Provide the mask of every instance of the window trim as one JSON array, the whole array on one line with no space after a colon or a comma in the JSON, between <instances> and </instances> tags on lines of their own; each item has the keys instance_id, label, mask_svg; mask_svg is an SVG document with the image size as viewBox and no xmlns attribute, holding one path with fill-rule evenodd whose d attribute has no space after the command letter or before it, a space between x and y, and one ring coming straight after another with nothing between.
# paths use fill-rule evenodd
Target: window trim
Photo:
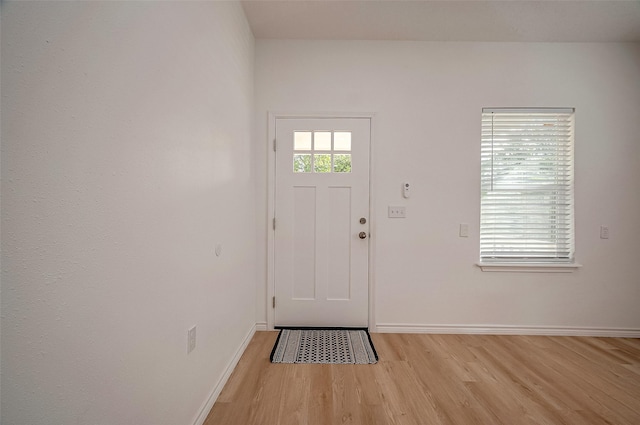
<instances>
[{"instance_id":1,"label":"window trim","mask_svg":"<svg viewBox=\"0 0 640 425\"><path fill-rule=\"evenodd\" d=\"M549 114L571 114L571 138L569 143L571 154L571 184L570 189L572 209L571 210L571 228L569 230L573 246L570 258L551 258L547 260L543 258L530 258L532 259L514 257L513 260L497 258L493 260L489 257L480 257L480 261L475 264L483 271L501 271L508 272L512 271L527 272L572 272L583 266L575 261L575 184L573 180L573 174L575 169L574 142L575 128L575 108L482 108L483 121L484 123L484 115L496 113L507 114L513 113L514 114L538 113ZM483 139L482 146L484 146L484 128L482 134ZM481 194L481 210L482 212L483 199ZM482 229L482 221L480 226Z\"/></svg>"},{"instance_id":2,"label":"window trim","mask_svg":"<svg viewBox=\"0 0 640 425\"><path fill-rule=\"evenodd\" d=\"M546 263L542 262L534 263L535 262L528 263L516 262L512 263L496 262L479 262L475 264L484 272L521 272L544 273L571 273L582 267L583 265L575 262L571 263Z\"/></svg>"}]
</instances>

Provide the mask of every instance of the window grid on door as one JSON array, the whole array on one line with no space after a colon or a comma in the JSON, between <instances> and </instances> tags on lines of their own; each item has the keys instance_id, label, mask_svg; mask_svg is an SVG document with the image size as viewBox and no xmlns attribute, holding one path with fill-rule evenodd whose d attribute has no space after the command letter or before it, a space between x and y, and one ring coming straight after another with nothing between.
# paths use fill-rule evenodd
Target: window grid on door
<instances>
[{"instance_id":1,"label":"window grid on door","mask_svg":"<svg viewBox=\"0 0 640 425\"><path fill-rule=\"evenodd\" d=\"M351 132L345 131L295 131L293 141L293 169L294 173L350 173L352 168L351 142Z\"/></svg>"}]
</instances>

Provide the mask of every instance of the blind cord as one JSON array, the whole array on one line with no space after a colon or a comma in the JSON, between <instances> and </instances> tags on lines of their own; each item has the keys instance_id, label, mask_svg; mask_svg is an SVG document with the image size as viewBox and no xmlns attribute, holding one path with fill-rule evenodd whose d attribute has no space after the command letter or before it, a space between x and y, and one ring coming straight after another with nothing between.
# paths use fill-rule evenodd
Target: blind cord
<instances>
[{"instance_id":1,"label":"blind cord","mask_svg":"<svg viewBox=\"0 0 640 425\"><path fill-rule=\"evenodd\" d=\"M493 193L494 187L494 114L492 111L491 132L491 187L490 189Z\"/></svg>"}]
</instances>

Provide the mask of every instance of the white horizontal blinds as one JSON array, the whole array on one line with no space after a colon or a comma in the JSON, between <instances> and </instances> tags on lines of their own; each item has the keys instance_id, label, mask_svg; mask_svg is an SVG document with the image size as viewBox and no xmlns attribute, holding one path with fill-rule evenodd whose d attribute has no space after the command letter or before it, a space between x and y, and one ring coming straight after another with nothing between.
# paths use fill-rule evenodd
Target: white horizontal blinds
<instances>
[{"instance_id":1,"label":"white horizontal blinds","mask_svg":"<svg viewBox=\"0 0 640 425\"><path fill-rule=\"evenodd\" d=\"M553 109L517 110L483 109L482 120L481 165L481 202L480 257L483 262L497 261L534 262L572 262L574 254L573 147L574 109Z\"/></svg>"}]
</instances>

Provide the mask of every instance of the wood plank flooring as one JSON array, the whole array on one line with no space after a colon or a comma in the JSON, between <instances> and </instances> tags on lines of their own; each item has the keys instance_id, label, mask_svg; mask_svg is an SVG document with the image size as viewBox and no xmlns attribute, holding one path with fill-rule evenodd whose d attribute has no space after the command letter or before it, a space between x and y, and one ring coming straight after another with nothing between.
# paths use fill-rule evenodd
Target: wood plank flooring
<instances>
[{"instance_id":1,"label":"wood plank flooring","mask_svg":"<svg viewBox=\"0 0 640 425\"><path fill-rule=\"evenodd\" d=\"M496 424L512 425L529 424L597 424L640 425L640 339L573 337L455 335L396 334L371 334L380 359L376 365L302 365L270 364L269 356L278 332L257 332L207 418L204 425L318 425L341 424L385 425Z\"/></svg>"}]
</instances>

